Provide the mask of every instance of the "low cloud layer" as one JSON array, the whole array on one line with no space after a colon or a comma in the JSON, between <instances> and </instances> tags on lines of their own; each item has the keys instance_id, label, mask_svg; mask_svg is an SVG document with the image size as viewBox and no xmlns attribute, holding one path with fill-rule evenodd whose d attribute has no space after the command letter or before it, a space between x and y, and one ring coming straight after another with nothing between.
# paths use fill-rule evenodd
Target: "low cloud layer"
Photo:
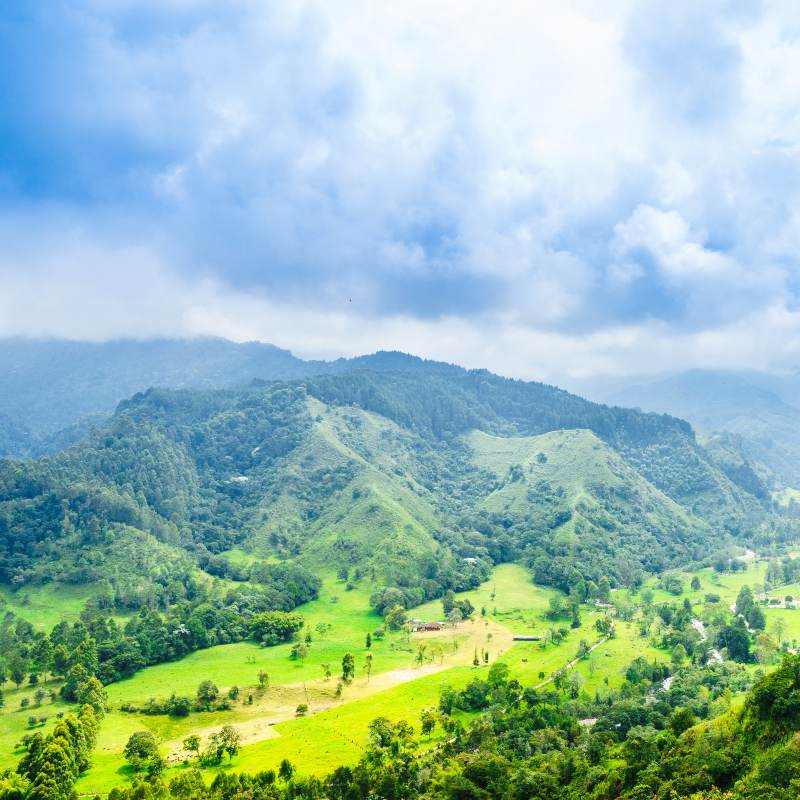
<instances>
[{"instance_id":1,"label":"low cloud layer","mask_svg":"<svg viewBox=\"0 0 800 800\"><path fill-rule=\"evenodd\" d=\"M0 335L62 336L94 340L124 336L209 334L270 341L314 357L396 348L525 377L604 375L698 366L792 368L800 366L800 311L797 307L800 230L800 34L792 4L781 2L637 3L484 3L248 2L90 0L80 3L32 1L0 14L0 130Z\"/></svg>"}]
</instances>

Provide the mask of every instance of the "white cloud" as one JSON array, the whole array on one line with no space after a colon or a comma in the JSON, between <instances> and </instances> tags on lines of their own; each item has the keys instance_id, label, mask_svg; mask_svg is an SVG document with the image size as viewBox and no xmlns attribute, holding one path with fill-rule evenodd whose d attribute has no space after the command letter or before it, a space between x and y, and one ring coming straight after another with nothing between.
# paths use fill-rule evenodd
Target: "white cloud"
<instances>
[{"instance_id":1,"label":"white cloud","mask_svg":"<svg viewBox=\"0 0 800 800\"><path fill-rule=\"evenodd\" d=\"M526 376L635 371L654 366L786 364L795 358L800 189L800 46L791 3L766 2L763 13L733 14L730 2L716 0L700 13L692 3L507 2L371 3L361 0L275 3L94 0L76 34L77 64L88 58L87 86L79 68L40 93L58 108L52 141L74 143L75 150L56 151L69 185L14 200L13 175L6 182L12 199L0 213L5 252L0 258L0 332L92 338L204 333L270 340L308 355L334 355L392 347Z\"/></svg>"}]
</instances>

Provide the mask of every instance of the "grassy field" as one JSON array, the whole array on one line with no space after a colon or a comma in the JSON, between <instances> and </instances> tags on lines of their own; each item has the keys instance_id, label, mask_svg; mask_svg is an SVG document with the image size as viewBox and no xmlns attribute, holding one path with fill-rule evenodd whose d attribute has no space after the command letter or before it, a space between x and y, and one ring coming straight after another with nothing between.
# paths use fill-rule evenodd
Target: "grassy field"
<instances>
[{"instance_id":1,"label":"grassy field","mask_svg":"<svg viewBox=\"0 0 800 800\"><path fill-rule=\"evenodd\" d=\"M34 731L48 732L55 723L57 714L68 711L70 706L59 699L53 701L48 697L38 707L34 696L36 687L25 686L17 690L12 683L7 683L3 688L4 705L0 710L0 770L14 765L24 752L16 746L24 734ZM40 723L33 727L28 724L28 719L33 716L39 719L46 717L46 722ZM44 689L58 688L56 683L39 684ZM22 700L27 700L29 706L25 708L21 707Z\"/></svg>"},{"instance_id":2,"label":"grassy field","mask_svg":"<svg viewBox=\"0 0 800 800\"><path fill-rule=\"evenodd\" d=\"M0 613L12 612L28 621L38 629L48 631L62 619L72 622L77 620L86 601L97 593L92 585L85 586L49 584L44 586L27 587L22 590L14 592L5 586L0 586Z\"/></svg>"},{"instance_id":3,"label":"grassy field","mask_svg":"<svg viewBox=\"0 0 800 800\"><path fill-rule=\"evenodd\" d=\"M436 704L444 686L461 687L487 667L472 667L473 653L487 650L491 662L502 659L524 685L534 685L566 665L575 656L582 638L592 644L600 638L593 626L598 613L585 608L582 628L570 630L560 646L512 641L512 634L540 634L550 627L565 627L566 620L555 624L543 616L553 591L532 584L528 571L516 564L498 565L486 583L465 594L477 609L474 621L440 633L407 635L397 632L380 641L373 639L373 671L368 680L364 670L366 633L375 631L382 621L369 607L370 586L357 586L348 592L343 582L326 576L318 599L300 608L314 636L308 656L302 663L289 658L290 644L265 649L247 641L196 652L181 661L147 668L133 678L108 687L112 709L103 724L92 767L78 782L80 794L102 793L132 777L121 753L131 733L148 728L158 737L172 775L186 768L182 740L192 732L205 736L227 723L235 725L242 735L243 747L232 763L204 771L210 780L218 769L251 770L274 768L286 757L304 773L322 774L341 764L354 762L363 750L370 721L380 715L417 725L422 710ZM659 661L669 658L639 635L636 623L616 622L616 635L575 666L584 689L591 694L620 686L629 661L640 655ZM124 702L142 703L149 697L164 697L173 691L192 696L200 680L211 679L224 691L236 684L242 691L232 710L193 714L186 718L123 713L118 707ZM707 592L719 593L726 604L733 602L741 586L763 583L766 564L751 560L745 573L718 575L711 570L700 570L701 588L693 593L689 586L692 574L682 574L685 590L679 598L650 585L656 602L691 600L699 605ZM0 767L10 765L20 756L12 748L27 729L28 709L19 710L19 700L32 690L6 692L7 703L0 720ZM357 678L337 699L336 679L344 652L356 655ZM800 611L767 609L768 624L779 616L787 617L785 639L800 638ZM439 600L411 610L410 615L427 621L443 617ZM64 705L48 701L34 713L48 716L47 727ZM259 670L269 672L271 685L265 693L256 689ZM296 719L295 710L299 703L308 703L310 715ZM322 664L329 663L335 678L325 681ZM323 636L315 632L318 622L331 626ZM416 658L420 644L427 648L421 662Z\"/></svg>"},{"instance_id":4,"label":"grassy field","mask_svg":"<svg viewBox=\"0 0 800 800\"><path fill-rule=\"evenodd\" d=\"M474 591L464 593L478 609L475 621L441 633L412 635L409 642L401 632L373 644L374 671L368 682L363 670L364 636L378 627L380 620L369 608L367 588L345 592L343 583L326 577L319 599L301 608L312 630L319 621L334 626L324 638L315 640L303 665L289 659L289 645L262 649L249 642L201 650L181 661L149 668L130 680L108 687L112 705L166 694L173 689L189 695L203 678L215 680L221 688L236 684L255 696L253 705L237 703L231 712L196 713L183 720L113 711L105 720L91 770L78 782L79 793L104 792L130 775L120 753L132 731L148 728L160 738L163 753L172 759L171 773L183 769L180 741L193 731L204 735L230 722L242 732L243 748L232 764L217 769L255 770L275 767L286 757L305 772L323 773L342 763L355 762L363 748L370 721L380 715L417 724L422 709L436 704L444 686L461 686L487 668L471 666L475 651L487 650L491 662L500 658L508 663L514 675L527 685L539 682L542 671L548 677L574 657L582 637L594 643L598 637L593 625L596 614L587 610L582 629L571 631L559 646L511 642L512 633L542 631L551 624L542 618L552 592L532 585L528 571L516 564L496 567L490 579ZM339 700L335 696L336 680L324 681L320 664L328 662L337 674L343 652L356 654L357 678ZM608 675L611 686L621 680L622 640L618 652L591 671L598 681ZM442 618L441 603L437 601L411 610L410 615L423 619ZM270 673L272 685L263 695L253 688L259 669ZM309 702L312 714L295 719L294 710L299 702ZM428 648L421 664L415 658L422 643ZM486 607L486 617L480 617L480 608Z\"/></svg>"},{"instance_id":5,"label":"grassy field","mask_svg":"<svg viewBox=\"0 0 800 800\"><path fill-rule=\"evenodd\" d=\"M528 571L517 564L498 565L487 582L460 597L468 597L477 609L474 621L436 633L413 634L394 633L372 643L373 671L369 678L364 671L366 634L378 628L382 621L369 607L370 586L360 585L347 592L344 583L328 575L325 579L318 599L300 608L313 637L308 656L302 663L289 658L290 645L262 648L250 642L219 646L194 653L180 661L151 667L126 680L107 687L112 709L104 720L91 769L78 781L79 794L103 793L132 777L121 753L130 734L146 728L155 733L170 764L168 775L186 768L182 740L192 732L205 736L227 724L233 724L242 734L243 747L232 763L215 768L247 771L274 768L286 757L303 772L321 774L340 764L355 762L362 752L370 721L378 716L406 720L417 727L421 711L436 704L444 686L461 687L488 667L471 665L475 653L487 652L490 663L502 659L524 685L536 685L574 659L581 639L594 643L600 638L593 625L599 613L585 608L582 628L570 630L559 645L511 641L514 633L539 634L552 627L565 627L568 621L553 623L543 616L553 591L532 585ZM617 635L575 666L588 692L603 691L621 684L625 667L636 656L667 658L638 635L635 624L617 623ZM211 679L224 691L235 684L242 692L230 711L195 713L183 719L121 712L121 703L142 703L149 697L165 697L172 692L193 696L199 681ZM0 718L0 767L12 765L20 756L12 748L27 729L28 710L19 710L19 700L32 690L6 692L7 703ZM356 655L356 680L337 698L336 679L345 651ZM427 621L443 617L440 600L412 609L410 615ZM48 700L37 714L48 715L47 727L65 706ZM267 691L257 689L257 675L262 669L271 676ZM301 702L310 705L310 715L297 718L294 711ZM325 681L322 664L330 664L334 678ZM318 622L331 626L323 636L315 633ZM426 649L421 659L417 657L421 645ZM216 769L205 771L210 780Z\"/></svg>"}]
</instances>

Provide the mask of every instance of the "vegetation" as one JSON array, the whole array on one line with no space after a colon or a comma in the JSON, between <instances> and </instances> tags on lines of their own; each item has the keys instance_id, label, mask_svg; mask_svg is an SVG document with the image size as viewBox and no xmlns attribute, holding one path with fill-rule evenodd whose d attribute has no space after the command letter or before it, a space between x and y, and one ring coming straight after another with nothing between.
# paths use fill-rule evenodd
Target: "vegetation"
<instances>
[{"instance_id":1,"label":"vegetation","mask_svg":"<svg viewBox=\"0 0 800 800\"><path fill-rule=\"evenodd\" d=\"M275 797L663 797L687 792L687 742L722 724L735 726L742 739L775 748L793 734L790 652L800 634L787 593L800 594L800 560L786 550L795 533L791 517L775 518L768 502L725 474L679 419L599 406L547 386L504 380L487 373L414 363L395 371L357 371L215 391L151 390L121 403L115 415L66 451L32 461L0 461L0 601L6 605L0 628L0 744L9 746L0 764L16 770L0 777L0 800L57 800L114 789L113 799ZM725 781L709 767L692 790L731 789L760 765L738 754ZM736 541L773 549L772 559L756 562ZM743 707L736 698L755 678L760 679Z\"/></svg>"}]
</instances>

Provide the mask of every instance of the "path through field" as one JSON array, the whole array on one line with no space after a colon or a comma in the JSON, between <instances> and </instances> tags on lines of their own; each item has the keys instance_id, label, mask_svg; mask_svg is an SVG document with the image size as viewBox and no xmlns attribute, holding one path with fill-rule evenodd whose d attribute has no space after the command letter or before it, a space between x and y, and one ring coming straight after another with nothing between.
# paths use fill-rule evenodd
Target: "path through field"
<instances>
[{"instance_id":1,"label":"path through field","mask_svg":"<svg viewBox=\"0 0 800 800\"><path fill-rule=\"evenodd\" d=\"M316 699L309 703L308 717L328 709L378 694L403 684L458 666L471 665L475 653L485 649L491 652L494 659L514 644L512 633L499 623L480 619L459 624L455 630L413 634L411 641L416 647L423 646L427 648L425 659L432 658L436 646L441 647L441 660L434 658L432 662L375 674L368 678L361 676L346 688L342 699L335 699L332 690L336 683L335 678L328 681L320 679L280 686L281 701L264 709L263 713L251 718L232 721L241 738L241 744L245 746L281 735L273 727L278 723L296 718L297 700L313 695ZM173 763L181 762L191 755L184 750L182 738L164 742L169 751L168 762ZM219 730L219 724L193 731L205 742L210 735ZM456 636L459 640L458 650L452 650ZM319 699L321 692L325 697L324 701Z\"/></svg>"}]
</instances>

